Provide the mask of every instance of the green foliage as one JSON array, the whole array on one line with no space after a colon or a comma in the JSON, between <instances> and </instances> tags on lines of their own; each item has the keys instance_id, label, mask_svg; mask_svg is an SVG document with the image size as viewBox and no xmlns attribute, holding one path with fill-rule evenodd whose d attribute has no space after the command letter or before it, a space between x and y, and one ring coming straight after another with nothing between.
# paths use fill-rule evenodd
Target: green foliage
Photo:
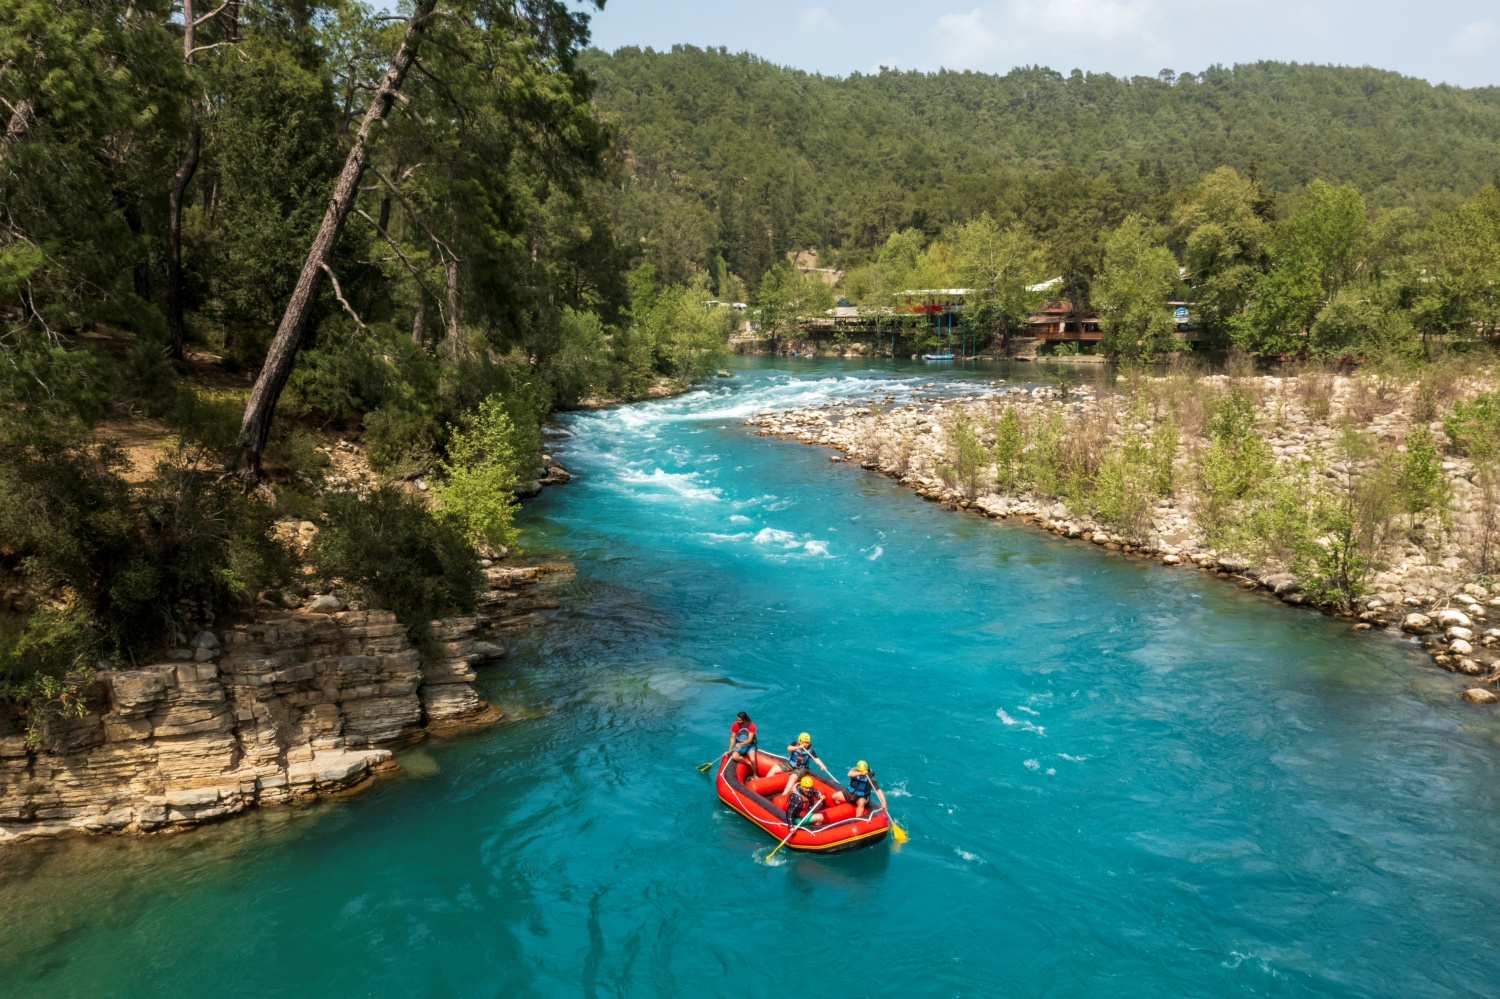
<instances>
[{"instance_id":1,"label":"green foliage","mask_svg":"<svg viewBox=\"0 0 1500 999\"><path fill-rule=\"evenodd\" d=\"M1367 433L1345 426L1334 447L1336 478L1313 493L1311 537L1299 545L1294 567L1304 581L1305 591L1316 601L1348 609L1362 592L1370 575L1382 567L1381 557L1399 507L1397 480L1401 471L1392 454L1378 455L1375 441Z\"/></svg>"},{"instance_id":2,"label":"green foliage","mask_svg":"<svg viewBox=\"0 0 1500 999\"><path fill-rule=\"evenodd\" d=\"M1229 544L1234 536L1237 515L1258 489L1271 479L1275 471L1275 460L1270 448L1256 431L1255 403L1252 397L1242 389L1235 389L1212 404L1207 425L1208 447L1197 457L1197 518L1210 544Z\"/></svg>"},{"instance_id":3,"label":"green foliage","mask_svg":"<svg viewBox=\"0 0 1500 999\"><path fill-rule=\"evenodd\" d=\"M1444 430L1450 445L1460 453L1481 460L1490 460L1500 454L1500 392L1483 392L1455 404L1451 412L1443 418Z\"/></svg>"},{"instance_id":4,"label":"green foliage","mask_svg":"<svg viewBox=\"0 0 1500 999\"><path fill-rule=\"evenodd\" d=\"M332 496L325 502L328 523L316 538L307 556L322 581L330 586L340 586L360 594L376 606L388 609L419 636L424 635L429 622L442 616L473 611L482 579L475 552L459 525L430 513L422 503L390 487L380 487L362 499L348 492Z\"/></svg>"},{"instance_id":5,"label":"green foliage","mask_svg":"<svg viewBox=\"0 0 1500 999\"><path fill-rule=\"evenodd\" d=\"M1023 450L1026 444L1024 431L1018 414L1014 406L1008 404L996 427L993 457L997 472L997 485L1003 491L1013 490L1019 485Z\"/></svg>"},{"instance_id":6,"label":"green foliage","mask_svg":"<svg viewBox=\"0 0 1500 999\"><path fill-rule=\"evenodd\" d=\"M1153 241L1150 224L1141 216L1131 215L1105 241L1103 267L1093 285L1093 301L1103 312L1103 349L1112 354L1133 358L1148 358L1177 349L1179 345L1174 335L1175 325L1167 303L1180 285L1177 262L1170 249Z\"/></svg>"},{"instance_id":7,"label":"green foliage","mask_svg":"<svg viewBox=\"0 0 1500 999\"><path fill-rule=\"evenodd\" d=\"M1068 429L1061 413L1050 407L1044 415L1030 422L1030 444L1024 455L1024 479L1043 495L1055 496L1063 494L1067 484L1066 472L1063 466L1063 441Z\"/></svg>"},{"instance_id":8,"label":"green foliage","mask_svg":"<svg viewBox=\"0 0 1500 999\"><path fill-rule=\"evenodd\" d=\"M947 462L942 470L945 476L958 483L966 497L972 499L977 495L982 474L988 464L989 456L973 420L964 406L956 406L953 412L953 423L948 435Z\"/></svg>"},{"instance_id":9,"label":"green foliage","mask_svg":"<svg viewBox=\"0 0 1500 999\"><path fill-rule=\"evenodd\" d=\"M1409 313L1386 308L1367 297L1369 290L1359 287L1346 287L1339 290L1328 304L1320 310L1310 326L1309 346L1314 353L1333 356L1394 360L1410 359L1420 355L1422 348Z\"/></svg>"},{"instance_id":10,"label":"green foliage","mask_svg":"<svg viewBox=\"0 0 1500 999\"><path fill-rule=\"evenodd\" d=\"M1100 464L1089 501L1092 513L1102 522L1135 537L1143 536L1151 527L1151 512L1158 497L1159 471L1153 459L1151 444L1135 431L1129 431L1122 438L1119 445L1108 450Z\"/></svg>"},{"instance_id":11,"label":"green foliage","mask_svg":"<svg viewBox=\"0 0 1500 999\"><path fill-rule=\"evenodd\" d=\"M1406 453L1401 462L1396 482L1403 511L1412 520L1433 511L1446 519L1452 489L1446 474L1442 470L1440 457L1431 434L1426 427L1418 426L1410 432L1406 440Z\"/></svg>"},{"instance_id":12,"label":"green foliage","mask_svg":"<svg viewBox=\"0 0 1500 999\"><path fill-rule=\"evenodd\" d=\"M362 441L369 461L373 469L399 477L407 477L418 474L430 466L437 447L440 429L432 416L387 403L364 417Z\"/></svg>"},{"instance_id":13,"label":"green foliage","mask_svg":"<svg viewBox=\"0 0 1500 999\"><path fill-rule=\"evenodd\" d=\"M451 428L447 459L440 464L445 480L436 487L436 496L443 511L464 529L471 540L499 547L515 543L514 513L517 505L511 490L535 458L537 441L529 427L518 427L501 396L492 396L461 426Z\"/></svg>"},{"instance_id":14,"label":"green foliage","mask_svg":"<svg viewBox=\"0 0 1500 999\"><path fill-rule=\"evenodd\" d=\"M657 358L657 370L691 382L711 375L722 360L731 330L731 310L705 306L708 296L706 287L700 282L693 285L675 287L662 292L644 325Z\"/></svg>"},{"instance_id":15,"label":"green foliage","mask_svg":"<svg viewBox=\"0 0 1500 999\"><path fill-rule=\"evenodd\" d=\"M42 723L56 717L80 717L86 709L80 689L91 680L99 649L98 631L85 613L55 608L35 608L10 614L0 613L0 700L21 704L25 710L28 746L37 745Z\"/></svg>"},{"instance_id":16,"label":"green foliage","mask_svg":"<svg viewBox=\"0 0 1500 999\"><path fill-rule=\"evenodd\" d=\"M556 341L552 352L541 365L542 376L550 387L553 404L562 407L572 406L593 390L603 385L607 379L608 344L603 326L597 314L565 307L559 316Z\"/></svg>"}]
</instances>

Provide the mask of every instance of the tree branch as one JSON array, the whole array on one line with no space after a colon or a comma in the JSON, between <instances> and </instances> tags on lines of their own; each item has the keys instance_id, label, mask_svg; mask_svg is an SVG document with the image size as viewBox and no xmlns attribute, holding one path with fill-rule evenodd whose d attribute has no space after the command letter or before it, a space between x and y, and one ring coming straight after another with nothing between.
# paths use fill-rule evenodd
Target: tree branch
<instances>
[{"instance_id":1,"label":"tree branch","mask_svg":"<svg viewBox=\"0 0 1500 999\"><path fill-rule=\"evenodd\" d=\"M420 271L404 253L397 242L390 235L384 227L364 210L356 208L355 213L369 222L391 247L400 260L412 275L422 292L436 304L446 327L446 315L443 311L442 302L427 286Z\"/></svg>"},{"instance_id":2,"label":"tree branch","mask_svg":"<svg viewBox=\"0 0 1500 999\"><path fill-rule=\"evenodd\" d=\"M212 19L225 10L230 4L231 0L227 0L217 8L204 15L193 20L193 24L195 27L204 23Z\"/></svg>"},{"instance_id":3,"label":"tree branch","mask_svg":"<svg viewBox=\"0 0 1500 999\"><path fill-rule=\"evenodd\" d=\"M347 313L361 329L367 328L365 324L352 307L343 296L340 285L336 276L329 265L325 262L320 264L321 268L330 280L334 295L336 299Z\"/></svg>"},{"instance_id":4,"label":"tree branch","mask_svg":"<svg viewBox=\"0 0 1500 999\"><path fill-rule=\"evenodd\" d=\"M226 40L207 45L194 47L188 51L188 55L193 55L199 52L215 49L225 45L234 44L233 42Z\"/></svg>"},{"instance_id":5,"label":"tree branch","mask_svg":"<svg viewBox=\"0 0 1500 999\"><path fill-rule=\"evenodd\" d=\"M407 210L412 220L422 228L437 246L441 248L447 256L456 262L461 262L461 258L442 240L426 224L416 210L405 198L393 181L383 175L379 170L372 168L370 172L374 174L395 196Z\"/></svg>"}]
</instances>

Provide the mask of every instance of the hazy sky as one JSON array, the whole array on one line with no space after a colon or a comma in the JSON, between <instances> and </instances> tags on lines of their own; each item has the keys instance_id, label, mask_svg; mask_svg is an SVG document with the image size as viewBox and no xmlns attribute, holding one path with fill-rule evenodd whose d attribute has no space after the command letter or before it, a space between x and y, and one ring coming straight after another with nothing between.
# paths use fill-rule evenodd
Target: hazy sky
<instances>
[{"instance_id":1,"label":"hazy sky","mask_svg":"<svg viewBox=\"0 0 1500 999\"><path fill-rule=\"evenodd\" d=\"M1017 65L1041 64L1066 73L1074 68L1125 75L1154 75L1166 67L1181 72L1262 59L1372 66L1460 86L1500 85L1500 0L1306 0L908 0L832 0L798 3L776 0L611 0L594 19L594 44L609 51L626 44L666 49L678 43L746 50L780 64L836 75L877 70L882 65L911 69L969 69L1002 73Z\"/></svg>"}]
</instances>

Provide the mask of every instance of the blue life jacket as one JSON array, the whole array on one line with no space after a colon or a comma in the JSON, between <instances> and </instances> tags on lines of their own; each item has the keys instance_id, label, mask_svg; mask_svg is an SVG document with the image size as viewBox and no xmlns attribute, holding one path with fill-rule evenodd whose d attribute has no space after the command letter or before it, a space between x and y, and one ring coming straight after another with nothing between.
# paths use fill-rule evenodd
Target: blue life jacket
<instances>
[{"instance_id":1,"label":"blue life jacket","mask_svg":"<svg viewBox=\"0 0 1500 999\"><path fill-rule=\"evenodd\" d=\"M789 752L789 758L793 767L798 768L805 768L809 766L812 758L816 755L811 745L805 748L798 747Z\"/></svg>"},{"instance_id":2,"label":"blue life jacket","mask_svg":"<svg viewBox=\"0 0 1500 999\"><path fill-rule=\"evenodd\" d=\"M857 797L868 797L871 792L871 782L869 774L857 774L854 776L850 777L848 786L851 793Z\"/></svg>"}]
</instances>

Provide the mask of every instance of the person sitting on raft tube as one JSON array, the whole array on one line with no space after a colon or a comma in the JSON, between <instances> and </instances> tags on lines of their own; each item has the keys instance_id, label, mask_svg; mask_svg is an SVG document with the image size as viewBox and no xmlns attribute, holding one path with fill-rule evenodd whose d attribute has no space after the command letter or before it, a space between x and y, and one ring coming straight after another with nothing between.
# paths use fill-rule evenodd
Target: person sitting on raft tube
<instances>
[{"instance_id":1,"label":"person sitting on raft tube","mask_svg":"<svg viewBox=\"0 0 1500 999\"><path fill-rule=\"evenodd\" d=\"M884 796L874 781L874 775L866 761L860 760L847 773L848 785L846 790L836 792L832 799L834 802L854 804L856 810L855 819L862 818L869 809L869 801L872 791L877 796L882 808L886 807Z\"/></svg>"},{"instance_id":2,"label":"person sitting on raft tube","mask_svg":"<svg viewBox=\"0 0 1500 999\"><path fill-rule=\"evenodd\" d=\"M750 767L750 776L756 776L756 755L758 747L755 726L746 712L739 711L735 722L732 723L728 750L731 755L730 764L743 763Z\"/></svg>"},{"instance_id":3,"label":"person sitting on raft tube","mask_svg":"<svg viewBox=\"0 0 1500 999\"><path fill-rule=\"evenodd\" d=\"M790 794L798 781L809 776L811 763L816 763L832 779L832 774L824 765L812 745L810 735L806 732L801 732L796 743L788 745L788 764L778 764L772 768L768 775L787 771L790 775L782 793Z\"/></svg>"},{"instance_id":4,"label":"person sitting on raft tube","mask_svg":"<svg viewBox=\"0 0 1500 999\"><path fill-rule=\"evenodd\" d=\"M794 826L799 825L815 828L822 825L825 820L823 814L815 814L803 821L810 811L822 803L824 798L822 792L817 789L811 776L802 776L795 789L789 795L786 810L788 824Z\"/></svg>"}]
</instances>

